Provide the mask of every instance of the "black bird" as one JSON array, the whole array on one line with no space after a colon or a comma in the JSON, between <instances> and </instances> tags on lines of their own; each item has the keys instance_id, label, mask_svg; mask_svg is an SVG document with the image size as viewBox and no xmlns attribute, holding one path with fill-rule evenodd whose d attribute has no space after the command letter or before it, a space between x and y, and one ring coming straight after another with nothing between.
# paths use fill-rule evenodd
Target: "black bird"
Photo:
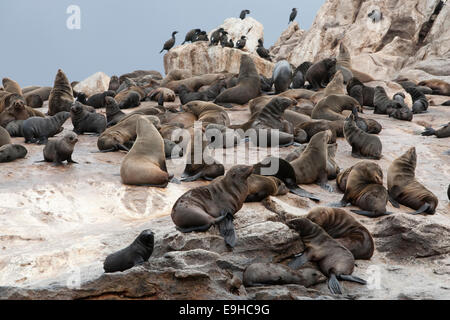
<instances>
[{"instance_id":1,"label":"black bird","mask_svg":"<svg viewBox=\"0 0 450 320\"><path fill-rule=\"evenodd\" d=\"M297 14L297 8L293 8L291 13L290 16L288 24L292 22L296 18Z\"/></svg>"},{"instance_id":2,"label":"black bird","mask_svg":"<svg viewBox=\"0 0 450 320\"><path fill-rule=\"evenodd\" d=\"M215 45L217 45L219 43L222 33L225 30L222 28L220 28L216 30L211 34L210 45L210 46Z\"/></svg>"},{"instance_id":3,"label":"black bird","mask_svg":"<svg viewBox=\"0 0 450 320\"><path fill-rule=\"evenodd\" d=\"M159 52L161 53L165 50L169 51L174 45L175 43L175 34L179 33L177 32L179 31L174 31L172 34L172 38L166 41L164 45L162 50Z\"/></svg>"},{"instance_id":4,"label":"black bird","mask_svg":"<svg viewBox=\"0 0 450 320\"><path fill-rule=\"evenodd\" d=\"M242 20L246 18L246 14L250 14L250 10L244 9L246 10L242 10L240 14L240 19L242 19Z\"/></svg>"},{"instance_id":5,"label":"black bird","mask_svg":"<svg viewBox=\"0 0 450 320\"><path fill-rule=\"evenodd\" d=\"M245 36L241 36L241 40L240 38L236 43L236 48L241 49L243 49L245 47L246 43L246 38Z\"/></svg>"},{"instance_id":6,"label":"black bird","mask_svg":"<svg viewBox=\"0 0 450 320\"><path fill-rule=\"evenodd\" d=\"M228 32L227 31L223 31L220 38L220 43L222 47L225 47L228 43L228 35L227 37Z\"/></svg>"},{"instance_id":7,"label":"black bird","mask_svg":"<svg viewBox=\"0 0 450 320\"><path fill-rule=\"evenodd\" d=\"M192 42L193 40L201 31L200 29L193 29L186 33L184 43L183 41L182 45L187 42L189 41Z\"/></svg>"},{"instance_id":8,"label":"black bird","mask_svg":"<svg viewBox=\"0 0 450 320\"><path fill-rule=\"evenodd\" d=\"M257 50L256 50L259 56L269 61L272 61L270 57L269 50L268 51L265 47L264 49L263 40L261 39L259 39L258 42Z\"/></svg>"},{"instance_id":9,"label":"black bird","mask_svg":"<svg viewBox=\"0 0 450 320\"><path fill-rule=\"evenodd\" d=\"M201 31L192 41L192 42L203 41L209 41L206 31Z\"/></svg>"}]
</instances>

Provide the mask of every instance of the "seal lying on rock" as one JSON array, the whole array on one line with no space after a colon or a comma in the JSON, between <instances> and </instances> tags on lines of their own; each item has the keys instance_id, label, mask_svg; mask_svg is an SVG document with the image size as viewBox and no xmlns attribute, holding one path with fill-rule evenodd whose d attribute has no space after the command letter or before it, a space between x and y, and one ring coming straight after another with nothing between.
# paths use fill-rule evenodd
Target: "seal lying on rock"
<instances>
[{"instance_id":1,"label":"seal lying on rock","mask_svg":"<svg viewBox=\"0 0 450 320\"><path fill-rule=\"evenodd\" d=\"M7 144L0 147L0 163L13 161L17 159L23 158L27 155L27 150L24 146L16 144Z\"/></svg>"},{"instance_id":2,"label":"seal lying on rock","mask_svg":"<svg viewBox=\"0 0 450 320\"><path fill-rule=\"evenodd\" d=\"M11 137L9 133L5 128L1 127L0 128L0 146L2 146L7 144L11 144Z\"/></svg>"},{"instance_id":3,"label":"seal lying on rock","mask_svg":"<svg viewBox=\"0 0 450 320\"><path fill-rule=\"evenodd\" d=\"M103 266L105 273L111 273L120 271L122 272L135 266L143 263L147 261L150 257L153 251L154 247L154 233L149 229L142 231L140 235L127 247L114 253L107 256L104 262Z\"/></svg>"},{"instance_id":4,"label":"seal lying on rock","mask_svg":"<svg viewBox=\"0 0 450 320\"><path fill-rule=\"evenodd\" d=\"M271 176L264 176L256 174L253 174L247 179L249 191L245 202L259 202L269 196L275 196L288 194L289 190L281 180L275 177Z\"/></svg>"},{"instance_id":5,"label":"seal lying on rock","mask_svg":"<svg viewBox=\"0 0 450 320\"><path fill-rule=\"evenodd\" d=\"M172 209L171 217L177 228L180 232L206 231L213 225L218 225L220 232L228 246L234 247L236 243L236 237L233 222L234 214L241 209L248 193L248 189L247 178L253 173L253 167L247 166L239 165L231 168L224 177L220 177L216 179L208 185L195 188L190 190L181 196L175 203Z\"/></svg>"},{"instance_id":6,"label":"seal lying on rock","mask_svg":"<svg viewBox=\"0 0 450 320\"><path fill-rule=\"evenodd\" d=\"M434 135L438 138L443 138L450 137L450 122L445 125L444 125L439 129L436 130L430 127L427 127L425 130L421 135L425 136L429 136Z\"/></svg>"}]
</instances>

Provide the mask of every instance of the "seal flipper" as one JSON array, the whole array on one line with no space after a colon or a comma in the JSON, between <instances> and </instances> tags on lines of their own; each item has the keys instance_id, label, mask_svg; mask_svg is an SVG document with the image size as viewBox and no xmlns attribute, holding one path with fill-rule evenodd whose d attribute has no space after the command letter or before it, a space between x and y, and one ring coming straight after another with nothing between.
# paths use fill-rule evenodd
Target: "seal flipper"
<instances>
[{"instance_id":1,"label":"seal flipper","mask_svg":"<svg viewBox=\"0 0 450 320\"><path fill-rule=\"evenodd\" d=\"M126 146L122 144L118 144L118 146L117 144L118 150L123 150L129 152L130 150L130 149L126 147Z\"/></svg>"},{"instance_id":2,"label":"seal flipper","mask_svg":"<svg viewBox=\"0 0 450 320\"><path fill-rule=\"evenodd\" d=\"M387 211L383 213L377 213L372 211L354 210L349 210L357 214L362 215L367 217L371 217L374 218L386 215L389 215L393 213L391 212L387 212Z\"/></svg>"},{"instance_id":3,"label":"seal flipper","mask_svg":"<svg viewBox=\"0 0 450 320\"><path fill-rule=\"evenodd\" d=\"M141 257L143 256L136 256L133 260L134 266L135 266L145 263L145 260Z\"/></svg>"},{"instance_id":4,"label":"seal flipper","mask_svg":"<svg viewBox=\"0 0 450 320\"><path fill-rule=\"evenodd\" d=\"M218 225L220 234L224 237L225 243L232 248L235 246L237 241L236 236L235 230L233 222L234 217L233 216L230 212L226 212L224 216L224 219L219 222Z\"/></svg>"},{"instance_id":5,"label":"seal flipper","mask_svg":"<svg viewBox=\"0 0 450 320\"><path fill-rule=\"evenodd\" d=\"M409 214L414 214L412 215L420 214L425 212L431 207L429 203L425 203L416 211L411 213L410 211Z\"/></svg>"},{"instance_id":6,"label":"seal flipper","mask_svg":"<svg viewBox=\"0 0 450 320\"><path fill-rule=\"evenodd\" d=\"M304 253L300 254L302 255L297 256L290 262L288 264L289 267L295 270L300 268L303 265L309 261L309 260L308 256Z\"/></svg>"},{"instance_id":7,"label":"seal flipper","mask_svg":"<svg viewBox=\"0 0 450 320\"><path fill-rule=\"evenodd\" d=\"M358 277L351 275L340 275L337 277L341 280L354 282L359 283L364 285L368 284L366 283L368 282Z\"/></svg>"},{"instance_id":8,"label":"seal flipper","mask_svg":"<svg viewBox=\"0 0 450 320\"><path fill-rule=\"evenodd\" d=\"M290 192L299 196L302 197L308 198L314 201L320 201L320 198L319 198L313 194L308 192L305 190L297 186L298 187L291 187L289 188Z\"/></svg>"},{"instance_id":9,"label":"seal flipper","mask_svg":"<svg viewBox=\"0 0 450 320\"><path fill-rule=\"evenodd\" d=\"M212 224L206 224L208 225L199 226L188 228L183 228L176 226L176 229L181 232L183 233L198 232L203 232L208 231Z\"/></svg>"},{"instance_id":10,"label":"seal flipper","mask_svg":"<svg viewBox=\"0 0 450 320\"><path fill-rule=\"evenodd\" d=\"M334 294L342 294L342 290L338 280L336 277L337 276L333 273L331 273L330 277L327 282L330 292Z\"/></svg>"},{"instance_id":11,"label":"seal flipper","mask_svg":"<svg viewBox=\"0 0 450 320\"><path fill-rule=\"evenodd\" d=\"M390 201L392 205L396 208L400 208L400 206L398 202L390 195L389 196L389 203Z\"/></svg>"},{"instance_id":12,"label":"seal flipper","mask_svg":"<svg viewBox=\"0 0 450 320\"><path fill-rule=\"evenodd\" d=\"M351 204L345 199L345 194L344 197L339 201L341 202L336 203L332 203L328 204L329 207L333 207L338 208L345 207Z\"/></svg>"},{"instance_id":13,"label":"seal flipper","mask_svg":"<svg viewBox=\"0 0 450 320\"><path fill-rule=\"evenodd\" d=\"M423 136L430 136L435 135L436 131L432 128L431 127L427 127L426 126L425 131L424 131L420 134Z\"/></svg>"},{"instance_id":14,"label":"seal flipper","mask_svg":"<svg viewBox=\"0 0 450 320\"><path fill-rule=\"evenodd\" d=\"M183 174L181 178L181 181L186 182L192 182L197 180L202 177L203 174L201 170L200 172L199 172L195 174L190 176L187 174Z\"/></svg>"}]
</instances>

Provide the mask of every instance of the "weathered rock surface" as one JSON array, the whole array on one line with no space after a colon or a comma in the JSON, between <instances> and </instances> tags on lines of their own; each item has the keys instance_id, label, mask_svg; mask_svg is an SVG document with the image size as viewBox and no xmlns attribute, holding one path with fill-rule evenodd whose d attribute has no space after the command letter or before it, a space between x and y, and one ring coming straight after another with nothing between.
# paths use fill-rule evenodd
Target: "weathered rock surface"
<instances>
[{"instance_id":1,"label":"weathered rock surface","mask_svg":"<svg viewBox=\"0 0 450 320\"><path fill-rule=\"evenodd\" d=\"M110 77L105 74L106 73L101 72L97 72L77 84L73 89L78 92L82 92L89 96L94 94L101 93L107 90L109 85Z\"/></svg>"}]
</instances>

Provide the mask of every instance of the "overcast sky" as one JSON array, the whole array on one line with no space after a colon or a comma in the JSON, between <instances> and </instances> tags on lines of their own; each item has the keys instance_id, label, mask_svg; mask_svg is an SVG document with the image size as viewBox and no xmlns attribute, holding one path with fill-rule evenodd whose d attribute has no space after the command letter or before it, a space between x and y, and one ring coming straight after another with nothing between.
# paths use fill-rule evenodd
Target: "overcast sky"
<instances>
[{"instance_id":1,"label":"overcast sky","mask_svg":"<svg viewBox=\"0 0 450 320\"><path fill-rule=\"evenodd\" d=\"M325 0L284 0L280 1L256 0L169 0L165 1L119 0L0 0L0 29L1 33L0 66L0 78L9 77L19 82L20 86L37 85L52 85L57 69L62 68L66 73L70 81L81 80L98 71L102 71L110 76L114 74L118 75L138 69L163 71L163 54L159 54L165 41L170 38L172 31L179 31L176 41L176 46L182 42L187 31L193 28L200 28L209 32L229 17L238 17L242 9L249 9L252 17L264 25L265 47L270 47L287 27L290 13L293 7L298 8L297 21L304 30L311 26L317 11ZM78 5L81 10L81 20L80 29L69 30L66 23L70 15L66 12L69 5Z\"/></svg>"}]
</instances>

